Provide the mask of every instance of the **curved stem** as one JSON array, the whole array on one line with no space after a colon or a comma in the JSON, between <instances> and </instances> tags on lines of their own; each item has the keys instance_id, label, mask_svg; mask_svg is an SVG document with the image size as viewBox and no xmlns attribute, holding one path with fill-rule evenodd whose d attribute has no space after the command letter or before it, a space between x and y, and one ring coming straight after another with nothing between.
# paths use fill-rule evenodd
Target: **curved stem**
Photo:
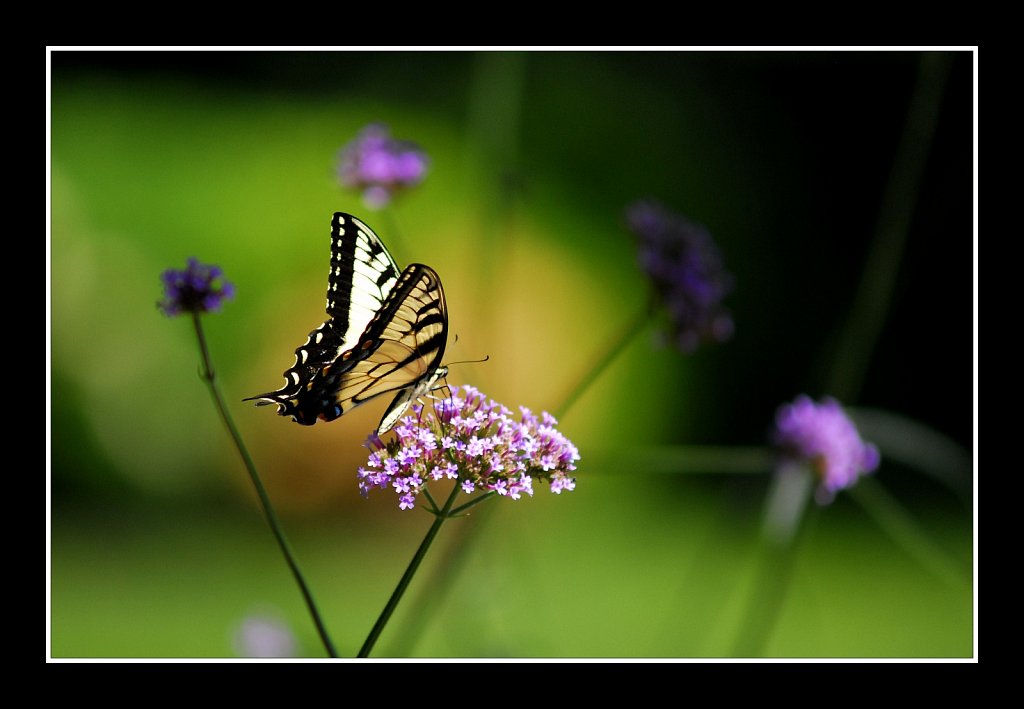
<instances>
[{"instance_id":1,"label":"curved stem","mask_svg":"<svg viewBox=\"0 0 1024 709\"><path fill-rule=\"evenodd\" d=\"M452 510L449 514L450 518L458 515L473 507L487 499L497 494L496 492L492 490L479 496L460 506Z\"/></svg>"},{"instance_id":2,"label":"curved stem","mask_svg":"<svg viewBox=\"0 0 1024 709\"><path fill-rule=\"evenodd\" d=\"M371 631L356 657L363 658L368 657L380 635L398 604L426 554L443 523L450 517L453 504L460 491L457 481L440 514L436 516L432 524Z\"/></svg>"},{"instance_id":3,"label":"curved stem","mask_svg":"<svg viewBox=\"0 0 1024 709\"><path fill-rule=\"evenodd\" d=\"M467 151L472 157L465 179L480 189L483 208L479 233L479 284L495 283L498 268L511 254L517 238L514 223L517 199L521 197L520 155L522 105L529 54L521 52L488 51L476 53L469 97L467 135ZM483 321L493 327L493 317Z\"/></svg>"},{"instance_id":4,"label":"curved stem","mask_svg":"<svg viewBox=\"0 0 1024 709\"><path fill-rule=\"evenodd\" d=\"M902 549L936 577L951 588L959 588L968 577L951 557L916 522L910 514L877 480L863 479L847 492Z\"/></svg>"},{"instance_id":5,"label":"curved stem","mask_svg":"<svg viewBox=\"0 0 1024 709\"><path fill-rule=\"evenodd\" d=\"M198 313L193 313L193 321L201 352L203 367L202 377L206 381L219 413L241 457L258 495L264 515L298 584L321 639L329 656L333 658L338 656L317 608L315 601L300 569L275 513L267 493L262 483L252 459L232 419L216 381L214 371Z\"/></svg>"},{"instance_id":6,"label":"curved stem","mask_svg":"<svg viewBox=\"0 0 1024 709\"><path fill-rule=\"evenodd\" d=\"M388 204L379 212L386 223L385 225L387 242L391 245L390 250L393 254L397 253L400 257L399 262L407 265L412 262L410 258L409 250L403 239L396 215L392 204Z\"/></svg>"},{"instance_id":7,"label":"curved stem","mask_svg":"<svg viewBox=\"0 0 1024 709\"><path fill-rule=\"evenodd\" d=\"M430 492L428 487L424 485L423 489L423 493L427 499L430 506L430 513L436 515L440 514L440 508L437 504Z\"/></svg>"},{"instance_id":8,"label":"curved stem","mask_svg":"<svg viewBox=\"0 0 1024 709\"><path fill-rule=\"evenodd\" d=\"M951 61L949 56L942 53L925 53L920 57L917 81L908 109L902 136L885 189L872 242L850 313L837 345L835 361L825 391L843 401L854 401L860 391L869 362L886 321L901 262L908 238L913 211L916 206L929 150L935 130Z\"/></svg>"},{"instance_id":9,"label":"curved stem","mask_svg":"<svg viewBox=\"0 0 1024 709\"><path fill-rule=\"evenodd\" d=\"M561 420L592 383L597 380L604 371L625 348L629 341L640 332L652 316L654 309L648 304L641 315L629 323L611 341L609 345L592 366L570 391L561 405L556 409L554 414L555 418Z\"/></svg>"},{"instance_id":10,"label":"curved stem","mask_svg":"<svg viewBox=\"0 0 1024 709\"><path fill-rule=\"evenodd\" d=\"M417 608L427 608L446 595L445 591L457 578L466 559L473 540L480 537L480 525L486 524L489 516L478 516L473 523L460 526L441 563L435 568L429 581L425 586L432 591L422 594L417 604ZM611 340L609 345L572 389L562 404L555 411L554 416L559 420L566 414L586 390L614 360L617 355L624 350L629 341L647 325L654 311L652 304L646 304L643 313L629 323ZM416 624L403 633L406 648L414 646L430 612L418 614ZM484 496L459 507L452 514L462 512L488 496Z\"/></svg>"},{"instance_id":11,"label":"curved stem","mask_svg":"<svg viewBox=\"0 0 1024 709\"><path fill-rule=\"evenodd\" d=\"M950 64L949 58L940 54L926 53L920 57L917 80L907 113L902 135L879 211L875 232L851 311L842 331L825 391L844 401L856 400L887 315L887 311L904 251L926 161L933 136ZM758 592L752 597L735 648L737 656L754 657L763 654L782 609L796 557L796 549L807 534L808 516L813 519L817 512L815 505L806 499L786 512L791 518L784 527L766 517L765 552L757 586ZM864 480L851 490L877 512L880 523L904 537L903 542L947 581L952 577L949 567L912 533L884 503L863 492L855 493Z\"/></svg>"},{"instance_id":12,"label":"curved stem","mask_svg":"<svg viewBox=\"0 0 1024 709\"><path fill-rule=\"evenodd\" d=\"M709 474L766 474L774 468L776 454L774 450L765 446L660 445L608 450L593 450L588 455L588 469L591 473L620 474L669 475L692 474L702 475Z\"/></svg>"},{"instance_id":13,"label":"curved stem","mask_svg":"<svg viewBox=\"0 0 1024 709\"><path fill-rule=\"evenodd\" d=\"M812 504L806 507L794 521L787 540L765 538L751 594L751 599L733 649L733 657L754 658L763 656L781 613L790 588L790 582L803 541L810 533L818 513L817 507Z\"/></svg>"}]
</instances>

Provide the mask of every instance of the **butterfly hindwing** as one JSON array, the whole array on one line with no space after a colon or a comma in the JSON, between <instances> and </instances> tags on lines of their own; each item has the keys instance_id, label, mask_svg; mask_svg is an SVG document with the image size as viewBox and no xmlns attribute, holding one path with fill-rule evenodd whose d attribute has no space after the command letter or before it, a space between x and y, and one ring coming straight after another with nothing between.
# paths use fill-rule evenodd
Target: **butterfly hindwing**
<instances>
[{"instance_id":1,"label":"butterfly hindwing","mask_svg":"<svg viewBox=\"0 0 1024 709\"><path fill-rule=\"evenodd\" d=\"M378 428L378 434L388 431L414 400L429 393L438 379L448 372L441 364L447 340L447 312L444 294L438 275L430 267L420 264L412 264L404 270L389 298L378 315L368 326L360 344L350 355L328 368L323 376L337 382L336 401L341 414L379 395L397 391L395 399Z\"/></svg>"},{"instance_id":2,"label":"butterfly hindwing","mask_svg":"<svg viewBox=\"0 0 1024 709\"><path fill-rule=\"evenodd\" d=\"M414 263L399 274L396 264L376 234L356 217L338 212L332 222L332 252L327 301L328 320L310 333L306 343L295 350L296 363L284 373L286 385L277 391L257 396L258 405L276 403L280 415L290 415L299 424L312 425L318 420L331 421L372 398L388 392L398 392L377 430L382 434L391 428L414 400L429 393L448 370L440 365L447 340L447 309L441 281L432 267Z\"/></svg>"}]
</instances>

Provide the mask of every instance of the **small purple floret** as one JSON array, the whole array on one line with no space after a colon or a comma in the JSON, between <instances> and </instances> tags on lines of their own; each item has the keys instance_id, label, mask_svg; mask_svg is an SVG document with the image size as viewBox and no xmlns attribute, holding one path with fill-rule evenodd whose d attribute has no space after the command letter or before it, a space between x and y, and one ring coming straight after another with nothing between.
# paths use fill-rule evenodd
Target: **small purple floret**
<instances>
[{"instance_id":1,"label":"small purple floret","mask_svg":"<svg viewBox=\"0 0 1024 709\"><path fill-rule=\"evenodd\" d=\"M800 395L790 404L781 406L776 415L774 442L787 460L807 463L818 477L819 483L816 498L823 503L829 502L839 490L852 486L861 475L872 472L878 467L880 460L878 449L872 444L863 442L855 426L837 401L826 396L819 404L804 395Z\"/></svg>"},{"instance_id":2,"label":"small purple floret","mask_svg":"<svg viewBox=\"0 0 1024 709\"><path fill-rule=\"evenodd\" d=\"M156 305L168 316L175 316L185 312L201 313L218 311L224 302L234 296L234 285L223 278L222 270L219 266L202 264L194 257L188 260L187 266L184 270L166 269L160 277L164 285L165 298Z\"/></svg>"},{"instance_id":3,"label":"small purple floret","mask_svg":"<svg viewBox=\"0 0 1024 709\"><path fill-rule=\"evenodd\" d=\"M554 427L555 419L546 413L539 419L524 408L518 422L509 409L487 398L474 387L464 386L454 390L451 397L431 408L414 407L414 415L405 417L394 429L396 436L384 449L378 449L375 442L368 447L372 450L365 467L358 469L359 490L365 495L371 488L390 489L399 494L399 509L411 509L416 497L431 480L454 479L464 492L491 491L509 499L518 500L524 495L533 496L533 480L547 481L553 493L575 489L575 479L570 475L580 457L577 448Z\"/></svg>"},{"instance_id":4,"label":"small purple floret","mask_svg":"<svg viewBox=\"0 0 1024 709\"><path fill-rule=\"evenodd\" d=\"M397 140L391 137L388 127L382 124L372 124L365 127L354 140L347 144L339 153L338 176L342 186L360 190L366 205L377 210L389 203L395 194L401 190L418 184L425 177L428 165L428 159L425 152L412 142Z\"/></svg>"},{"instance_id":5,"label":"small purple floret","mask_svg":"<svg viewBox=\"0 0 1024 709\"><path fill-rule=\"evenodd\" d=\"M670 322L669 340L671 345L686 353L694 351L702 341L723 342L731 337L734 325L730 314L721 301L733 289L733 278L724 268L720 253L706 228L668 210L654 201L637 201L626 212L627 225L638 240L638 263L653 285L656 298L667 314Z\"/></svg>"}]
</instances>

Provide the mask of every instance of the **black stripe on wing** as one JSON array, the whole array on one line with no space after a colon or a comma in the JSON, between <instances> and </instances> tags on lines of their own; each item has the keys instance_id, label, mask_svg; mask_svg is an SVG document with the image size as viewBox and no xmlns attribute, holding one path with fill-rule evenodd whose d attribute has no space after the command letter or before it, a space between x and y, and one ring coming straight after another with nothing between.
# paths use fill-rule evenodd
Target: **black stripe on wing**
<instances>
[{"instance_id":1,"label":"black stripe on wing","mask_svg":"<svg viewBox=\"0 0 1024 709\"><path fill-rule=\"evenodd\" d=\"M323 371L356 345L368 325L380 311L398 277L397 265L379 238L365 223L349 214L338 212L332 217L331 240L331 257L327 298L328 320L309 333L306 342L295 350L295 362L284 374L286 382L279 390L244 399L257 401L257 405L278 404L278 414L294 416L300 423L313 424L320 412L314 410L308 411L303 407L304 393L315 387L315 381Z\"/></svg>"},{"instance_id":2,"label":"black stripe on wing","mask_svg":"<svg viewBox=\"0 0 1024 709\"><path fill-rule=\"evenodd\" d=\"M291 383L277 392L261 396L261 403L277 403L279 415L290 416L299 424L312 425L318 420L332 421L352 409L382 394L398 392L378 428L379 434L388 431L414 400L427 394L445 370L440 366L447 342L447 306L440 279L433 269L421 264L412 264L404 270L388 293L387 298L354 345L330 358L323 356L319 368L308 363L298 364L286 373ZM304 353L319 353L324 349L315 339L332 325L329 321L312 333L308 344L296 351L297 360Z\"/></svg>"},{"instance_id":3,"label":"black stripe on wing","mask_svg":"<svg viewBox=\"0 0 1024 709\"><path fill-rule=\"evenodd\" d=\"M441 365L447 341L447 306L440 279L433 269L421 264L411 264L402 274L381 311L368 326L358 347L343 361L339 361L326 372L324 381L337 386L334 409L325 413L325 420L330 420L382 394L398 392L378 427L378 434L388 431L415 399L428 393L438 378L447 372Z\"/></svg>"},{"instance_id":4,"label":"black stripe on wing","mask_svg":"<svg viewBox=\"0 0 1024 709\"><path fill-rule=\"evenodd\" d=\"M336 331L341 334L350 349L375 315L379 313L399 275L399 269L380 239L365 223L349 214L337 211L332 220L331 264L327 296L327 312L334 321Z\"/></svg>"},{"instance_id":5,"label":"black stripe on wing","mask_svg":"<svg viewBox=\"0 0 1024 709\"><path fill-rule=\"evenodd\" d=\"M292 415L299 424L313 424L318 419L332 421L352 409L383 394L398 392L378 428L379 433L387 432L415 399L428 393L434 382L446 372L440 365L447 341L447 308L439 277L430 267L413 263L402 274L380 312L370 323L357 346L315 375L307 386L285 401L279 401L281 415Z\"/></svg>"},{"instance_id":6,"label":"black stripe on wing","mask_svg":"<svg viewBox=\"0 0 1024 709\"><path fill-rule=\"evenodd\" d=\"M374 349L385 340L398 341L409 347L412 353L397 365L405 367L415 358L429 359L426 369L432 370L439 366L446 346L448 317L445 296L439 277L433 269L422 264L411 264L404 270L381 310L368 324L360 340L359 349Z\"/></svg>"}]
</instances>

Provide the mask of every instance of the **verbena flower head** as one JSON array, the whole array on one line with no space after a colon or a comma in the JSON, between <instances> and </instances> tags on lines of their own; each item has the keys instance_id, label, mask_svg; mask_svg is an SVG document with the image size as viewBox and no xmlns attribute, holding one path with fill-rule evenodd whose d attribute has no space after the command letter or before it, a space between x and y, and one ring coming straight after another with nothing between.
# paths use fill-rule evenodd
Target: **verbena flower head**
<instances>
[{"instance_id":1,"label":"verbena flower head","mask_svg":"<svg viewBox=\"0 0 1024 709\"><path fill-rule=\"evenodd\" d=\"M670 321L669 339L671 344L682 352L693 352L702 341L724 342L733 334L733 320L720 301L733 289L733 277L724 269L719 251L706 228L668 210L654 201L639 201L632 204L626 211L627 225L639 242L638 263L653 285L656 297L667 313Z\"/></svg>"},{"instance_id":2,"label":"verbena flower head","mask_svg":"<svg viewBox=\"0 0 1024 709\"><path fill-rule=\"evenodd\" d=\"M234 285L223 278L221 267L201 264L196 258L189 258L187 267L183 270L169 269L163 272L161 279L164 283L165 299L156 305L167 315L174 316L186 312L202 313L219 310L224 301L234 296Z\"/></svg>"},{"instance_id":3,"label":"verbena flower head","mask_svg":"<svg viewBox=\"0 0 1024 709\"><path fill-rule=\"evenodd\" d=\"M247 658L292 658L298 655L298 643L291 629L282 621L275 617L253 615L245 618L234 632L233 643L237 656Z\"/></svg>"},{"instance_id":4,"label":"verbena flower head","mask_svg":"<svg viewBox=\"0 0 1024 709\"><path fill-rule=\"evenodd\" d=\"M777 411L774 442L788 460L806 463L818 477L819 483L816 496L820 503L828 503L839 490L852 486L861 475L874 471L881 460L876 446L862 440L855 426L837 401L827 396L818 404L805 395L800 395L792 403L781 406Z\"/></svg>"},{"instance_id":5,"label":"verbena flower head","mask_svg":"<svg viewBox=\"0 0 1024 709\"><path fill-rule=\"evenodd\" d=\"M451 397L426 408L418 406L394 428L397 436L388 443L371 436L366 445L371 451L367 464L358 470L359 488L365 497L372 488L391 489L398 495L400 509L412 509L420 492L433 480L453 479L466 493L495 491L498 495L514 500L533 493L534 480L547 482L553 493L575 489L575 479L570 475L580 457L576 447L554 427L557 421L544 411L539 418L523 406L518 421L506 407L488 399L473 386L453 389Z\"/></svg>"},{"instance_id":6,"label":"verbena flower head","mask_svg":"<svg viewBox=\"0 0 1024 709\"><path fill-rule=\"evenodd\" d=\"M366 206L377 209L385 206L399 190L419 184L426 174L428 162L425 152L412 142L397 140L391 137L388 127L382 124L371 124L364 128L353 141L347 144L339 154L338 176L343 186L361 190Z\"/></svg>"}]
</instances>

